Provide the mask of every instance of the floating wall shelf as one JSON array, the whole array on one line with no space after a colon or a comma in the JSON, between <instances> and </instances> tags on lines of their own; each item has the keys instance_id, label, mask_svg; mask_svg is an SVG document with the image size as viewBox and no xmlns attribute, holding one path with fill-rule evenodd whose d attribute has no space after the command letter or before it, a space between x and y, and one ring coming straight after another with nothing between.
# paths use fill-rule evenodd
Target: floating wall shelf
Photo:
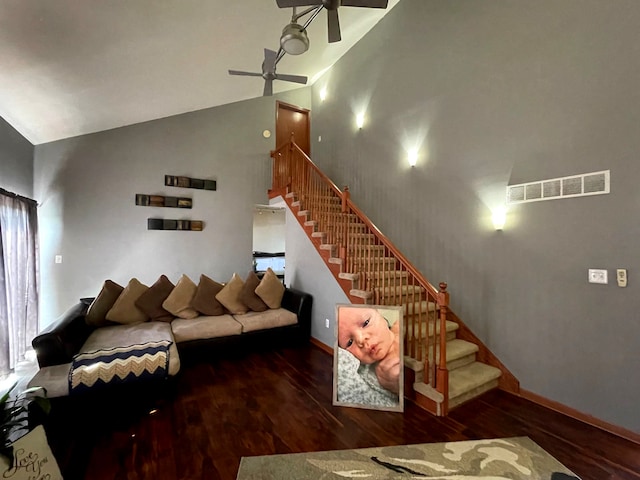
<instances>
[{"instance_id":1,"label":"floating wall shelf","mask_svg":"<svg viewBox=\"0 0 640 480\"><path fill-rule=\"evenodd\" d=\"M217 186L215 180L210 180L190 178L191 177L177 176L165 175L165 185L170 186L184 188L188 188L210 190L215 191Z\"/></svg>"},{"instance_id":2,"label":"floating wall shelf","mask_svg":"<svg viewBox=\"0 0 640 480\"><path fill-rule=\"evenodd\" d=\"M148 218L147 229L150 230L169 230L192 231L203 231L203 221L187 220L164 219L156 218Z\"/></svg>"},{"instance_id":3,"label":"floating wall shelf","mask_svg":"<svg viewBox=\"0 0 640 480\"><path fill-rule=\"evenodd\" d=\"M136 194L136 205L142 206L161 207L186 208L192 208L192 199L185 197L175 197L156 195Z\"/></svg>"}]
</instances>

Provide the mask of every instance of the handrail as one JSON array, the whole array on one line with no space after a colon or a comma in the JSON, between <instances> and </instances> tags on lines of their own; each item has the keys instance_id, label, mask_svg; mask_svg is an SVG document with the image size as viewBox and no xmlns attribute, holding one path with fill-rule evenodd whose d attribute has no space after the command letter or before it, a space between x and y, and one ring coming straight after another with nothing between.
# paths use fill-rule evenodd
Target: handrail
<instances>
[{"instance_id":1,"label":"handrail","mask_svg":"<svg viewBox=\"0 0 640 480\"><path fill-rule=\"evenodd\" d=\"M296 143L293 138L270 153L273 160L273 181L272 190L296 194L300 210L304 210L315 229L321 233L326 248L335 248L342 272L353 274L351 278L358 282L358 289L344 290L353 299L377 304L402 306L405 318L404 340L405 354L424 364L424 381L443 394L444 401L441 407L443 414L447 412L448 382L448 371L446 365L446 330L449 300L446 282L439 283L439 290L427 280L399 250L351 200L348 186L342 191L320 169ZM290 207L294 200L287 198Z\"/></svg>"}]
</instances>

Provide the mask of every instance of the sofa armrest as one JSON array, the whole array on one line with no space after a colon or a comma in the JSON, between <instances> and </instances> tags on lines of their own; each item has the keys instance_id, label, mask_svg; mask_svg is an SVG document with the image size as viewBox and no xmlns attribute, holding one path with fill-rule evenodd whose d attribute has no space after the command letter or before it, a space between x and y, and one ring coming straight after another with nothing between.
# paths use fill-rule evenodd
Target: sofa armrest
<instances>
[{"instance_id":1,"label":"sofa armrest","mask_svg":"<svg viewBox=\"0 0 640 480\"><path fill-rule=\"evenodd\" d=\"M306 337L310 337L311 333L311 311L313 298L310 294L291 288L286 288L281 303L281 307L286 309L296 314L298 318L298 322Z\"/></svg>"},{"instance_id":2,"label":"sofa armrest","mask_svg":"<svg viewBox=\"0 0 640 480\"><path fill-rule=\"evenodd\" d=\"M41 368L49 366L63 364L71 362L73 357L79 350L94 329L85 323L85 315L90 305L86 298L69 309L53 323L32 340L32 345L37 355L38 363Z\"/></svg>"}]
</instances>

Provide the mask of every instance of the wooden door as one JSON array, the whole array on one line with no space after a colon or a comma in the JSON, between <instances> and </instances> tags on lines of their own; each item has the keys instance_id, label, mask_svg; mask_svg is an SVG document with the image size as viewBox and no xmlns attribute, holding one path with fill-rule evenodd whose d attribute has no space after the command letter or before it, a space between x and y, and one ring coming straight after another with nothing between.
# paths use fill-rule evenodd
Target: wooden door
<instances>
[{"instance_id":1,"label":"wooden door","mask_svg":"<svg viewBox=\"0 0 640 480\"><path fill-rule=\"evenodd\" d=\"M276 148L289 141L292 134L297 145L310 157L310 111L302 108L279 101L277 101L276 120Z\"/></svg>"}]
</instances>

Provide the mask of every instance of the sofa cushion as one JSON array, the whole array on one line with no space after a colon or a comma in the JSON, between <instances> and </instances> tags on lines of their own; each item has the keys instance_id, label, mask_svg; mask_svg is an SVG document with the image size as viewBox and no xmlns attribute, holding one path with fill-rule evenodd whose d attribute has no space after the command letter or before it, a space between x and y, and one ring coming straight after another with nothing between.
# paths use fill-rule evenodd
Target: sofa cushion
<instances>
[{"instance_id":1,"label":"sofa cushion","mask_svg":"<svg viewBox=\"0 0 640 480\"><path fill-rule=\"evenodd\" d=\"M153 321L160 321L169 322L173 320L174 315L163 308L162 304L172 291L175 286L165 275L161 275L159 279L144 293L136 300L135 305L149 317Z\"/></svg>"},{"instance_id":2,"label":"sofa cushion","mask_svg":"<svg viewBox=\"0 0 640 480\"><path fill-rule=\"evenodd\" d=\"M149 319L146 314L136 307L135 302L141 295L147 291L149 287L139 282L136 278L132 278L119 296L110 310L106 313L106 319L113 322L121 324L133 324L145 322Z\"/></svg>"},{"instance_id":3,"label":"sofa cushion","mask_svg":"<svg viewBox=\"0 0 640 480\"><path fill-rule=\"evenodd\" d=\"M191 303L196 291L197 287L193 281L188 276L183 274L172 291L163 303L162 307L177 317L181 318L190 319L196 318L200 313L191 307Z\"/></svg>"},{"instance_id":4,"label":"sofa cushion","mask_svg":"<svg viewBox=\"0 0 640 480\"><path fill-rule=\"evenodd\" d=\"M197 318L188 320L186 319L175 319L171 324L174 337L177 343L193 340L223 337L242 334L242 325L238 322L230 315L225 314L217 316L201 316Z\"/></svg>"},{"instance_id":5,"label":"sofa cushion","mask_svg":"<svg viewBox=\"0 0 640 480\"><path fill-rule=\"evenodd\" d=\"M237 273L234 273L231 279L215 297L231 314L243 314L247 312L248 308L240 299L240 294L244 285L244 283Z\"/></svg>"},{"instance_id":6,"label":"sofa cushion","mask_svg":"<svg viewBox=\"0 0 640 480\"><path fill-rule=\"evenodd\" d=\"M264 312L251 312L241 315L234 315L235 320L241 324L243 333L290 325L298 323L297 315L283 308L278 308L276 309L271 309Z\"/></svg>"},{"instance_id":7,"label":"sofa cushion","mask_svg":"<svg viewBox=\"0 0 640 480\"><path fill-rule=\"evenodd\" d=\"M254 271L250 271L247 276L240 294L240 301L252 311L259 312L265 311L269 309L268 305L255 293L255 290L261 281Z\"/></svg>"},{"instance_id":8,"label":"sofa cushion","mask_svg":"<svg viewBox=\"0 0 640 480\"><path fill-rule=\"evenodd\" d=\"M284 295L285 288L281 281L269 266L257 288L256 286L255 293L272 309L280 308L283 295Z\"/></svg>"},{"instance_id":9,"label":"sofa cushion","mask_svg":"<svg viewBox=\"0 0 640 480\"><path fill-rule=\"evenodd\" d=\"M125 288L110 280L106 280L103 285L101 290L98 295L90 305L85 318L87 324L97 327L109 325L113 324L106 319L106 315L113 306L115 302L124 289Z\"/></svg>"},{"instance_id":10,"label":"sofa cushion","mask_svg":"<svg viewBox=\"0 0 640 480\"><path fill-rule=\"evenodd\" d=\"M205 275L201 274L199 283L197 287L196 292L192 300L191 307L196 310L201 314L207 316L215 316L222 315L225 313L223 305L214 297L223 289L224 286Z\"/></svg>"}]
</instances>

